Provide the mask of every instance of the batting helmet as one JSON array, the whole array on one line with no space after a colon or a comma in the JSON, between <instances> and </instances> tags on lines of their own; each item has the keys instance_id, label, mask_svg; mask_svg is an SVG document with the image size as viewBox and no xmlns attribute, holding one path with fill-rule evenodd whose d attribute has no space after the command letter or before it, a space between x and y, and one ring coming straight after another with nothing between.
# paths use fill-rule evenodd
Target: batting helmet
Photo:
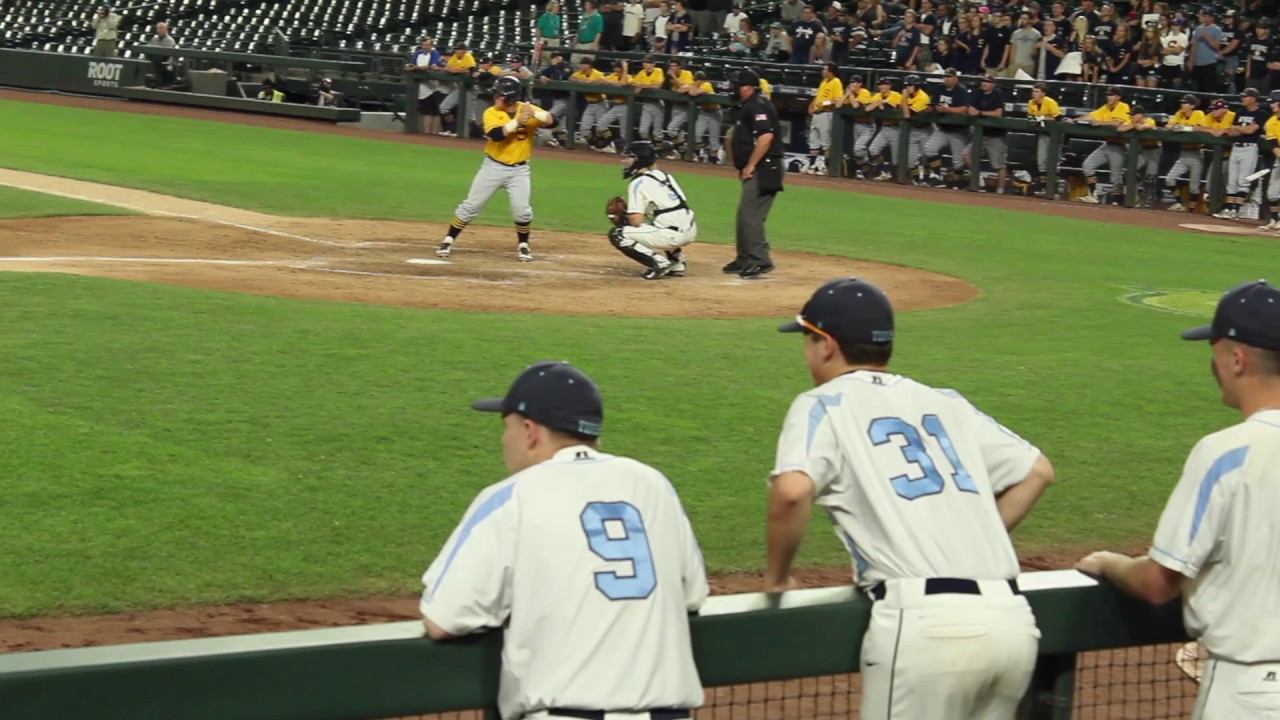
<instances>
[{"instance_id":1,"label":"batting helmet","mask_svg":"<svg viewBox=\"0 0 1280 720\"><path fill-rule=\"evenodd\" d=\"M639 171L653 166L657 158L656 148L650 141L633 141L622 152L622 157L630 157L634 159L628 167L623 169L622 174L624 179L630 179Z\"/></svg>"},{"instance_id":2,"label":"batting helmet","mask_svg":"<svg viewBox=\"0 0 1280 720\"><path fill-rule=\"evenodd\" d=\"M510 101L515 101L519 99L522 92L522 87L519 81L513 77L508 76L497 78L493 85L493 93L495 97L500 97Z\"/></svg>"}]
</instances>

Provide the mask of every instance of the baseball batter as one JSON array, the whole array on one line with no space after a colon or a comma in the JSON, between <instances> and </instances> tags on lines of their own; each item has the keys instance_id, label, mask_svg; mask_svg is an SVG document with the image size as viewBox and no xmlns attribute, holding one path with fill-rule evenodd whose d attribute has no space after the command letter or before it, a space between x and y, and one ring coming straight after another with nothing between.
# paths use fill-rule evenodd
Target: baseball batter
<instances>
[{"instance_id":1,"label":"baseball batter","mask_svg":"<svg viewBox=\"0 0 1280 720\"><path fill-rule=\"evenodd\" d=\"M794 320L778 329L804 333L804 355L816 387L797 396L785 418L770 479L766 593L794 587L789 573L808 526L813 503L824 508L853 560L856 586L875 602L861 651L862 693L861 717L894 720L1009 720L1028 686L1036 659L1039 634L1031 609L1016 583L1020 568L1008 531L1027 515L1055 474L1040 450L984 414L955 391L936 389L889 371L895 336L893 312L888 298L869 281L845 277L821 285Z\"/></svg>"},{"instance_id":2,"label":"baseball batter","mask_svg":"<svg viewBox=\"0 0 1280 720\"><path fill-rule=\"evenodd\" d=\"M1189 455L1180 478L1161 515L1148 555L1132 558L1109 552L1092 553L1077 564L1079 570L1104 577L1124 592L1161 605L1181 595L1184 627L1209 651L1192 720L1260 720L1280 717L1280 621L1280 568L1276 553L1280 540L1280 420L1280 290L1263 280L1238 285L1221 298L1211 324L1183 332L1183 339L1210 341L1212 374L1220 388L1223 403L1240 412L1240 423L1202 438Z\"/></svg>"},{"instance_id":3,"label":"baseball batter","mask_svg":"<svg viewBox=\"0 0 1280 720\"><path fill-rule=\"evenodd\" d=\"M1260 92L1254 88L1246 88L1242 94L1241 109L1237 112L1234 125L1226 131L1226 135L1234 139L1227 169L1226 206L1213 216L1222 219L1237 219L1241 208L1250 193L1251 182L1249 178L1257 168L1259 153L1259 142L1262 138L1262 130L1271 113L1260 104Z\"/></svg>"},{"instance_id":4,"label":"baseball batter","mask_svg":"<svg viewBox=\"0 0 1280 720\"><path fill-rule=\"evenodd\" d=\"M1269 95L1269 100L1271 115L1267 120L1263 130L1264 141L1264 147L1268 153L1272 155L1273 166L1268 182L1266 195L1271 218L1269 222L1260 227L1264 230L1280 231L1280 90L1273 90Z\"/></svg>"},{"instance_id":5,"label":"baseball batter","mask_svg":"<svg viewBox=\"0 0 1280 720\"><path fill-rule=\"evenodd\" d=\"M855 178L865 179L864 167L869 165L869 148L876 131L875 120L864 116L855 116L852 121L853 143L853 156L855 167ZM837 103L838 107L848 106L859 110L864 109L873 97L871 92L866 88L863 76L855 74L850 77L846 92Z\"/></svg>"},{"instance_id":6,"label":"baseball batter","mask_svg":"<svg viewBox=\"0 0 1280 720\"><path fill-rule=\"evenodd\" d=\"M1112 188L1123 188L1123 175L1126 158L1125 146L1127 142L1124 138L1107 139L1103 145L1093 151L1085 158L1082 169L1087 187L1087 193L1075 199L1083 203L1098 204L1103 200L1097 189L1097 172L1104 165L1108 166ZM1078 120L1096 126L1118 126L1130 120L1130 109L1127 103L1122 102L1119 87L1111 86L1106 89L1106 104Z\"/></svg>"},{"instance_id":7,"label":"baseball batter","mask_svg":"<svg viewBox=\"0 0 1280 720\"><path fill-rule=\"evenodd\" d=\"M641 91L641 112L639 122L639 134L642 139L653 140L658 140L663 127L665 106L661 100L653 99L644 99L643 88L662 89L665 79L665 74L662 69L656 66L656 59L650 55L643 58L642 69L631 77L631 85Z\"/></svg>"},{"instance_id":8,"label":"baseball batter","mask_svg":"<svg viewBox=\"0 0 1280 720\"><path fill-rule=\"evenodd\" d=\"M473 180L467 196L455 210L448 233L437 248L436 255L445 259L450 256L454 243L465 228L482 210L492 196L500 189L506 190L517 234L517 258L523 262L533 261L529 240L533 213L530 202L531 192L531 177L529 162L538 127L554 128L556 119L540 107L519 100L522 90L520 82L513 77L496 78L493 88L494 104L484 113L485 156Z\"/></svg>"},{"instance_id":9,"label":"baseball batter","mask_svg":"<svg viewBox=\"0 0 1280 720\"><path fill-rule=\"evenodd\" d=\"M1063 113L1057 101L1048 95L1048 84L1041 82L1033 86L1031 99L1028 103L1027 115L1029 119L1044 126L1048 123L1062 120ZM1047 178L1049 139L1047 132L1038 135L1036 160L1037 176L1032 191L1036 195L1050 194L1056 197L1057 191L1056 187L1051 194Z\"/></svg>"},{"instance_id":10,"label":"baseball batter","mask_svg":"<svg viewBox=\"0 0 1280 720\"><path fill-rule=\"evenodd\" d=\"M808 112L810 116L808 141L809 155L807 163L802 170L803 174L820 175L827 174L826 158L831 142L831 132L833 120L832 112L836 109L837 103L844 93L843 85L838 76L839 68L836 63L826 63L823 68L820 84L808 107Z\"/></svg>"},{"instance_id":11,"label":"baseball batter","mask_svg":"<svg viewBox=\"0 0 1280 720\"><path fill-rule=\"evenodd\" d=\"M1187 212L1199 204L1200 185L1203 174L1202 143L1184 143L1179 145L1178 157L1166 176L1165 180L1166 188L1175 194L1175 202L1166 209L1172 212ZM1182 96L1179 110L1169 120L1167 126L1170 130L1185 131L1199 131L1206 125L1206 117L1203 111L1198 109L1199 100L1195 95ZM1221 110L1226 112L1226 106L1223 102Z\"/></svg>"},{"instance_id":12,"label":"baseball batter","mask_svg":"<svg viewBox=\"0 0 1280 720\"><path fill-rule=\"evenodd\" d=\"M697 239L697 228L694 213L683 190L673 176L657 167L657 151L649 141L634 141L623 152L623 179L630 179L627 196L626 223L614 228L609 235L610 243L622 253L647 268L641 277L647 281L669 276L684 276L687 270L683 248Z\"/></svg>"},{"instance_id":13,"label":"baseball batter","mask_svg":"<svg viewBox=\"0 0 1280 720\"><path fill-rule=\"evenodd\" d=\"M603 453L597 448L604 415L600 392L589 376L565 362L540 362L524 370L503 397L476 401L474 409L502 413L504 459L512 476L481 491L425 573L420 608L429 637L437 641L493 628L504 628L498 706L503 719L606 718L613 720L688 720L705 699L691 648L688 613L698 611L709 593L701 552L674 486L660 471L635 460Z\"/></svg>"},{"instance_id":14,"label":"baseball batter","mask_svg":"<svg viewBox=\"0 0 1280 720\"><path fill-rule=\"evenodd\" d=\"M947 183L942 174L943 159L942 154L944 149L949 150L952 168L950 178L955 181L963 172L963 151L967 144L970 131L968 126L939 123L924 145L923 151L928 172L928 184L937 187ZM970 104L970 92L960 81L960 72L952 68L945 72L942 87L933 99L932 110L945 115L966 115Z\"/></svg>"}]
</instances>

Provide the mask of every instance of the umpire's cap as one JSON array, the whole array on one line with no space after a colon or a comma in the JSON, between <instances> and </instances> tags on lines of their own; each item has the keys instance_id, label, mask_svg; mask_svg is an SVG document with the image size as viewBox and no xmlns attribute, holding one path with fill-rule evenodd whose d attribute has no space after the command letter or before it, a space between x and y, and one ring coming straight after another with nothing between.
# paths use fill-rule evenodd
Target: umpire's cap
<instances>
[{"instance_id":1,"label":"umpire's cap","mask_svg":"<svg viewBox=\"0 0 1280 720\"><path fill-rule=\"evenodd\" d=\"M849 277L828 281L817 290L794 320L778 327L780 332L810 332L831 337L837 341L864 344L888 344L894 340L894 314L890 301L881 289L868 281L857 278Z\"/></svg>"},{"instance_id":2,"label":"umpire's cap","mask_svg":"<svg viewBox=\"0 0 1280 720\"><path fill-rule=\"evenodd\" d=\"M1280 289L1273 286L1264 279L1240 284L1228 291L1218 303L1212 323L1184 331L1181 336L1187 340L1213 340L1225 338L1260 349L1280 350Z\"/></svg>"},{"instance_id":3,"label":"umpire's cap","mask_svg":"<svg viewBox=\"0 0 1280 720\"><path fill-rule=\"evenodd\" d=\"M495 97L502 97L508 100L517 100L520 96L522 91L522 87L519 81L515 77L507 76L497 78L494 82L492 90Z\"/></svg>"},{"instance_id":4,"label":"umpire's cap","mask_svg":"<svg viewBox=\"0 0 1280 720\"><path fill-rule=\"evenodd\" d=\"M602 433L603 405L598 387L587 375L566 361L542 361L529 366L517 377L504 397L477 400L473 404L473 409L490 412L515 413L555 430L581 436L597 437Z\"/></svg>"}]
</instances>

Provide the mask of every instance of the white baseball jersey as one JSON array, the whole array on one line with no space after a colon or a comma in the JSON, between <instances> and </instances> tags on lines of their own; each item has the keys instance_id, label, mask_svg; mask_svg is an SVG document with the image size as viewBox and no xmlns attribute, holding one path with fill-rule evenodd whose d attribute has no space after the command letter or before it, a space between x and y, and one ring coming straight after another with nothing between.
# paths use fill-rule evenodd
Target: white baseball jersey
<instances>
[{"instance_id":1,"label":"white baseball jersey","mask_svg":"<svg viewBox=\"0 0 1280 720\"><path fill-rule=\"evenodd\" d=\"M1183 592L1184 625L1215 656L1238 663L1280 662L1280 517L1280 409L1257 412L1244 422L1204 437L1192 450L1181 477L1162 514L1149 555L1152 560L1189 578Z\"/></svg>"},{"instance_id":2,"label":"white baseball jersey","mask_svg":"<svg viewBox=\"0 0 1280 720\"><path fill-rule=\"evenodd\" d=\"M687 196L671 174L655 169L650 169L633 178L628 188L627 209L628 214L640 213L652 218L651 223L655 226L674 230L681 233L688 232L694 225L694 213L687 205ZM684 208L676 209L683 204Z\"/></svg>"},{"instance_id":3,"label":"white baseball jersey","mask_svg":"<svg viewBox=\"0 0 1280 720\"><path fill-rule=\"evenodd\" d=\"M506 625L499 696L500 715L507 720L552 707L604 710L699 707L704 696L692 653L687 613L699 609L709 593L704 564L689 522L673 486L661 472L634 460L607 455L581 444L561 450L554 457L481 491L423 578L422 614L447 632L457 635Z\"/></svg>"},{"instance_id":4,"label":"white baseball jersey","mask_svg":"<svg viewBox=\"0 0 1280 720\"><path fill-rule=\"evenodd\" d=\"M886 372L859 370L842 375L797 397L788 412L778 444L776 465L771 477L794 470L807 474L816 485L816 503L824 507L853 559L857 584L864 589L888 579L945 577L984 580L1013 579L1019 572L1018 560L995 503L995 496L1026 478L1041 451L978 410L956 392L932 388L905 377Z\"/></svg>"}]
</instances>

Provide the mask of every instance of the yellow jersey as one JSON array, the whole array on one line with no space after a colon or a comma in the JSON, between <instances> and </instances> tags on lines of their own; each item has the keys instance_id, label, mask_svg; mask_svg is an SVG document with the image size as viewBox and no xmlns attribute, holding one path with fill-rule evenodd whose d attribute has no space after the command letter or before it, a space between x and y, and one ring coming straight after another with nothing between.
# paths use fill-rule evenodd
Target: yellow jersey
<instances>
[{"instance_id":1,"label":"yellow jersey","mask_svg":"<svg viewBox=\"0 0 1280 720\"><path fill-rule=\"evenodd\" d=\"M760 76L759 81L759 88L764 97L771 100L772 90L772 86L767 80Z\"/></svg>"},{"instance_id":2,"label":"yellow jersey","mask_svg":"<svg viewBox=\"0 0 1280 720\"><path fill-rule=\"evenodd\" d=\"M714 94L715 90L713 84L705 80L697 83L696 87L704 93L702 94ZM720 110L720 105L715 103L701 103L700 108L711 111L716 111Z\"/></svg>"},{"instance_id":3,"label":"yellow jersey","mask_svg":"<svg viewBox=\"0 0 1280 720\"><path fill-rule=\"evenodd\" d=\"M1038 101L1033 99L1028 104L1027 115L1034 119L1044 118L1045 119L1052 119L1060 117L1062 113L1060 106L1053 98L1047 96Z\"/></svg>"},{"instance_id":4,"label":"yellow jersey","mask_svg":"<svg viewBox=\"0 0 1280 720\"><path fill-rule=\"evenodd\" d=\"M615 72L605 76L605 79L616 83L627 84L630 82L630 76L624 73ZM610 99L616 104L622 104L626 102L628 96L624 95L619 96L610 96Z\"/></svg>"},{"instance_id":5,"label":"yellow jersey","mask_svg":"<svg viewBox=\"0 0 1280 720\"><path fill-rule=\"evenodd\" d=\"M646 87L661 87L665 78L664 70L655 67L652 71L648 70L642 70L636 73L632 77L632 83L637 86Z\"/></svg>"},{"instance_id":6,"label":"yellow jersey","mask_svg":"<svg viewBox=\"0 0 1280 720\"><path fill-rule=\"evenodd\" d=\"M471 53L467 52L460 58L455 54L450 54L446 62L446 67L448 68L468 70L476 66L477 62Z\"/></svg>"},{"instance_id":7,"label":"yellow jersey","mask_svg":"<svg viewBox=\"0 0 1280 720\"><path fill-rule=\"evenodd\" d=\"M1158 123L1153 119L1145 117L1139 121L1130 120L1129 122L1133 127L1134 130L1146 130L1158 128ZM1142 139L1140 134L1140 146L1146 148L1160 147L1161 143L1157 140Z\"/></svg>"},{"instance_id":8,"label":"yellow jersey","mask_svg":"<svg viewBox=\"0 0 1280 720\"><path fill-rule=\"evenodd\" d=\"M674 90L694 83L694 78L691 71L686 69L677 74L670 75L671 85L671 89Z\"/></svg>"},{"instance_id":9,"label":"yellow jersey","mask_svg":"<svg viewBox=\"0 0 1280 720\"><path fill-rule=\"evenodd\" d=\"M1118 102L1114 108L1105 105L1088 114L1090 119L1102 122L1112 121L1127 122L1130 120L1130 108L1128 104L1123 102Z\"/></svg>"},{"instance_id":10,"label":"yellow jersey","mask_svg":"<svg viewBox=\"0 0 1280 720\"><path fill-rule=\"evenodd\" d=\"M1274 116L1269 117L1264 127L1264 139L1275 141L1280 141L1280 117Z\"/></svg>"},{"instance_id":11,"label":"yellow jersey","mask_svg":"<svg viewBox=\"0 0 1280 720\"><path fill-rule=\"evenodd\" d=\"M871 96L868 102L876 102L883 101L888 107L898 107L901 103L902 97L899 92L891 90L887 95L877 92Z\"/></svg>"},{"instance_id":12,"label":"yellow jersey","mask_svg":"<svg viewBox=\"0 0 1280 720\"><path fill-rule=\"evenodd\" d=\"M931 101L929 96L924 90L917 90L915 94L908 99L909 108L913 114L925 111L929 108Z\"/></svg>"},{"instance_id":13,"label":"yellow jersey","mask_svg":"<svg viewBox=\"0 0 1280 720\"><path fill-rule=\"evenodd\" d=\"M536 137L536 130L541 124L536 117L530 117L525 126L509 134L503 140L495 140L488 136L493 129L502 127L515 117L521 108L529 104L534 111L541 109L529 103L518 102L515 112L508 112L495 105L488 107L483 116L484 131L487 139L484 151L490 158L507 165L515 165L529 160Z\"/></svg>"},{"instance_id":14,"label":"yellow jersey","mask_svg":"<svg viewBox=\"0 0 1280 720\"><path fill-rule=\"evenodd\" d=\"M592 68L589 73L584 73L580 70L571 74L570 79L571 82L590 82L602 80L605 76L599 69ZM584 94L583 97L586 102L593 103L603 100L604 96L601 94Z\"/></svg>"},{"instance_id":15,"label":"yellow jersey","mask_svg":"<svg viewBox=\"0 0 1280 720\"><path fill-rule=\"evenodd\" d=\"M835 103L843 94L843 84L839 78L831 78L821 81L816 94L810 104L810 110L814 112L826 112L834 109Z\"/></svg>"},{"instance_id":16,"label":"yellow jersey","mask_svg":"<svg viewBox=\"0 0 1280 720\"><path fill-rule=\"evenodd\" d=\"M1180 110L1170 118L1167 124L1170 127L1186 126L1189 127L1200 127L1204 125L1206 117L1202 111L1198 110L1194 110L1188 116Z\"/></svg>"},{"instance_id":17,"label":"yellow jersey","mask_svg":"<svg viewBox=\"0 0 1280 720\"><path fill-rule=\"evenodd\" d=\"M1215 119L1212 113L1206 114L1203 121L1202 126L1208 129L1225 129L1233 126L1235 122L1236 116L1235 111L1227 110L1220 119Z\"/></svg>"}]
</instances>

